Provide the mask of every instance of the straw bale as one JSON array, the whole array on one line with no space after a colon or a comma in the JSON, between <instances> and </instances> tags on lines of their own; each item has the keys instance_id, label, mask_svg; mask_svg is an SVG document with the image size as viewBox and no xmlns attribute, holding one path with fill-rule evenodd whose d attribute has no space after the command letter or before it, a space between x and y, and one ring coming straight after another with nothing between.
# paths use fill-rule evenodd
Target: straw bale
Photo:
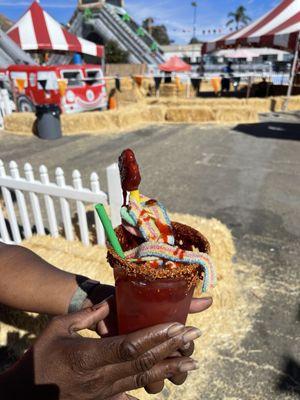
<instances>
[{"instance_id":1,"label":"straw bale","mask_svg":"<svg viewBox=\"0 0 300 400\"><path fill-rule=\"evenodd\" d=\"M27 135L28 133L32 134L34 125L35 117L34 113L14 113L12 114L4 117L4 124L5 130L13 132L17 134L23 135Z\"/></svg>"},{"instance_id":2,"label":"straw bale","mask_svg":"<svg viewBox=\"0 0 300 400\"><path fill-rule=\"evenodd\" d=\"M235 249L231 233L221 222L215 219L208 220L197 216L170 213L171 219L175 221L179 221L200 230L211 242L212 254L218 273L218 286L212 292L214 303L210 310L197 315L191 315L187 323L201 328L203 334L196 347L194 358L201 360L200 372L191 376L187 384L177 388L168 383L162 395L157 395L156 399L179 399L183 398L190 400L197 398L200 389L206 386L210 369L218 367L218 351L237 348L251 327L251 318L260 306L259 298L263 298L264 292L263 282L259 275L260 269L251 265L232 264L232 259L235 254ZM112 270L106 262L106 249L95 246L86 248L78 241L68 242L62 238L38 237L36 236L22 244L31 249L51 263L67 271L85 275L109 284L113 284L113 277ZM1 313L5 322L0 324L0 344L5 345L9 336L12 350L20 353L42 329L47 320L44 316L37 316L10 310ZM142 390L132 393L142 400L152 398ZM246 295L254 291L255 296L248 299ZM90 332L82 332L86 336L95 336Z\"/></svg>"},{"instance_id":3,"label":"straw bale","mask_svg":"<svg viewBox=\"0 0 300 400\"><path fill-rule=\"evenodd\" d=\"M169 97L176 96L178 90L176 84L170 83L171 84L166 84L162 83L160 87L160 94L165 97Z\"/></svg>"},{"instance_id":4,"label":"straw bale","mask_svg":"<svg viewBox=\"0 0 300 400\"><path fill-rule=\"evenodd\" d=\"M295 97L297 96L293 97L291 97L289 101L288 107L288 111L299 111L300 109L300 98L299 96Z\"/></svg>"},{"instance_id":5,"label":"straw bale","mask_svg":"<svg viewBox=\"0 0 300 400\"><path fill-rule=\"evenodd\" d=\"M248 99L244 99L244 104L247 106L254 108L256 112L261 113L266 113L271 111L271 109L272 99L270 98L261 99L255 98L252 98ZM273 99L274 103L275 108L276 107L277 101L276 99Z\"/></svg>"},{"instance_id":6,"label":"straw bale","mask_svg":"<svg viewBox=\"0 0 300 400\"><path fill-rule=\"evenodd\" d=\"M109 111L105 111L99 112L95 111L93 112L89 112L77 114L63 114L61 118L62 130L64 135L69 135L80 134L86 132L97 132L113 130L117 127L114 120L111 117Z\"/></svg>"},{"instance_id":7,"label":"straw bale","mask_svg":"<svg viewBox=\"0 0 300 400\"><path fill-rule=\"evenodd\" d=\"M230 122L234 123L241 122L258 122L259 120L257 111L253 108L244 106L245 107L232 107L226 106L228 107L222 106L224 107L219 107L213 108L213 109L215 116L216 121L221 122L226 122L226 123Z\"/></svg>"},{"instance_id":8,"label":"straw bale","mask_svg":"<svg viewBox=\"0 0 300 400\"><path fill-rule=\"evenodd\" d=\"M145 107L137 105L133 107L133 106L116 111L115 115L116 121L117 126L120 128L125 128L137 125L148 121L143 121L142 117L142 113L145 109Z\"/></svg>"},{"instance_id":9,"label":"straw bale","mask_svg":"<svg viewBox=\"0 0 300 400\"><path fill-rule=\"evenodd\" d=\"M144 107L144 108L141 113L143 121L147 121L148 123L159 122L165 122L166 116L166 107L160 106L147 106L149 107Z\"/></svg>"},{"instance_id":10,"label":"straw bale","mask_svg":"<svg viewBox=\"0 0 300 400\"><path fill-rule=\"evenodd\" d=\"M166 116L166 120L169 122L184 122L188 123L197 122L211 122L215 121L215 116L211 108L203 106L204 107L171 107L167 109Z\"/></svg>"}]
</instances>

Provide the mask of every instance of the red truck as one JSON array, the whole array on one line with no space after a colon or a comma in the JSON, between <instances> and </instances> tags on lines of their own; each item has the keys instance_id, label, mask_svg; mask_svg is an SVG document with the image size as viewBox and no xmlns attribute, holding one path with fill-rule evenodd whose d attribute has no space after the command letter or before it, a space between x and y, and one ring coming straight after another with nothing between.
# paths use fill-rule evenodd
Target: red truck
<instances>
[{"instance_id":1,"label":"red truck","mask_svg":"<svg viewBox=\"0 0 300 400\"><path fill-rule=\"evenodd\" d=\"M55 104L59 106L62 112L69 113L74 113L106 108L107 106L107 94L106 85L101 68L97 65L86 65L69 65L45 66L13 65L7 68L6 73L12 85L17 109L22 112L30 112L35 111L35 106L47 104Z\"/></svg>"}]
</instances>

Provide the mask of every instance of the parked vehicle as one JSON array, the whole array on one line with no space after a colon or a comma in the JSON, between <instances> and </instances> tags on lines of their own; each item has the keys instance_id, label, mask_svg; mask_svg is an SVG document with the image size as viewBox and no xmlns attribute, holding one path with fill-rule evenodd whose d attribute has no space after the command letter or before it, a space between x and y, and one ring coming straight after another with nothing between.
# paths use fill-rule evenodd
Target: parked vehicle
<instances>
[{"instance_id":1,"label":"parked vehicle","mask_svg":"<svg viewBox=\"0 0 300 400\"><path fill-rule=\"evenodd\" d=\"M8 67L6 73L12 84L17 109L22 112L34 112L37 105L54 104L58 105L63 113L74 113L106 108L107 106L107 92L102 70L98 65L87 65L69 65L47 66L15 65Z\"/></svg>"}]
</instances>

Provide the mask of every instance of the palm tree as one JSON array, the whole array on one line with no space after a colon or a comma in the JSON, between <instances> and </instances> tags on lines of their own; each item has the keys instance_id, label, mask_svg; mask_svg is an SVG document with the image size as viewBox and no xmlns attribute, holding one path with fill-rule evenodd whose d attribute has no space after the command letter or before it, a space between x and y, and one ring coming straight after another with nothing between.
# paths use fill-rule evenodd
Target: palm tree
<instances>
[{"instance_id":1,"label":"palm tree","mask_svg":"<svg viewBox=\"0 0 300 400\"><path fill-rule=\"evenodd\" d=\"M239 6L236 10L235 12L231 12L228 14L228 18L230 18L227 23L227 26L229 26L233 24L235 24L236 28L236 30L238 30L242 27L247 25L251 20L251 19L246 13L246 8L243 6Z\"/></svg>"},{"instance_id":2,"label":"palm tree","mask_svg":"<svg viewBox=\"0 0 300 400\"><path fill-rule=\"evenodd\" d=\"M144 20L142 24L143 28L147 30L148 33L152 36L154 20L152 17L148 17L148 18Z\"/></svg>"}]
</instances>

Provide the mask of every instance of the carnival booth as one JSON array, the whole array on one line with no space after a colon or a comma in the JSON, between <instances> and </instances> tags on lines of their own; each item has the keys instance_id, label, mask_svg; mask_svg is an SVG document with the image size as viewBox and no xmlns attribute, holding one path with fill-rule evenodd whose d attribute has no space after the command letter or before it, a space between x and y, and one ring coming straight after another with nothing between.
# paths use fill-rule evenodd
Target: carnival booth
<instances>
[{"instance_id":1,"label":"carnival booth","mask_svg":"<svg viewBox=\"0 0 300 400\"><path fill-rule=\"evenodd\" d=\"M263 47L270 47L288 51L294 54L294 61L291 74L287 96L291 96L294 81L297 70L297 66L299 55L300 23L300 0L283 0L279 5L265 15L249 25L237 31L222 37L214 41L205 43L202 49L202 55L212 53L218 50L225 49L245 47L252 47L256 48Z\"/></svg>"},{"instance_id":2,"label":"carnival booth","mask_svg":"<svg viewBox=\"0 0 300 400\"><path fill-rule=\"evenodd\" d=\"M79 62L69 65L47 65L49 54L59 52L70 53L78 56L83 55L94 56L96 62L104 58L104 47L76 36L68 31L43 10L38 2L34 1L30 7L15 25L8 31L8 35L22 50L34 54L39 60L41 65L33 66L26 65L10 66L7 70L7 74L12 83L15 102L19 111L35 111L37 107L47 105L56 105L61 112L72 113L107 108L107 98L106 87L100 63L90 65Z\"/></svg>"},{"instance_id":3,"label":"carnival booth","mask_svg":"<svg viewBox=\"0 0 300 400\"><path fill-rule=\"evenodd\" d=\"M34 1L28 10L8 32L8 36L16 42L23 50L33 52L67 52L84 54L100 58L104 57L104 47L76 36L63 27L46 12L45 12L37 1Z\"/></svg>"},{"instance_id":4,"label":"carnival booth","mask_svg":"<svg viewBox=\"0 0 300 400\"><path fill-rule=\"evenodd\" d=\"M164 72L187 72L191 71L191 66L185 62L180 58L177 56L172 56L168 61L164 63L159 66L159 69Z\"/></svg>"}]
</instances>

